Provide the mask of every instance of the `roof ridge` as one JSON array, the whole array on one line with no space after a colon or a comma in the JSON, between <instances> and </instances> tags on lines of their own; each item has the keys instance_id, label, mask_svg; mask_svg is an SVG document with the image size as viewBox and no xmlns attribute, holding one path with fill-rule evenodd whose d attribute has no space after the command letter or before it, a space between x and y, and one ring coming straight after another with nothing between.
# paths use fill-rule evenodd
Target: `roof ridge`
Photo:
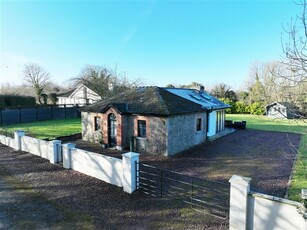
<instances>
[{"instance_id":1,"label":"roof ridge","mask_svg":"<svg viewBox=\"0 0 307 230\"><path fill-rule=\"evenodd\" d=\"M165 101L163 99L161 93L160 95L160 90L163 90L165 92L167 91L165 90L161 87L156 87L157 91L158 89L158 94L159 100L162 105L167 112L167 114L170 114L170 112L166 104L165 105Z\"/></svg>"}]
</instances>

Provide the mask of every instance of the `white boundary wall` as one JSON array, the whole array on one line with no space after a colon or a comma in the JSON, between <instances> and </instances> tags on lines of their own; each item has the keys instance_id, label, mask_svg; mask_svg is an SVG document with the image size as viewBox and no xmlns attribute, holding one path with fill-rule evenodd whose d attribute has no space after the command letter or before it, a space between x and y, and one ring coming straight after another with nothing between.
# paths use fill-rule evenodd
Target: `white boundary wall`
<instances>
[{"instance_id":1,"label":"white boundary wall","mask_svg":"<svg viewBox=\"0 0 307 230\"><path fill-rule=\"evenodd\" d=\"M21 150L41 157L49 160L51 159L53 152L53 147L52 142L50 142L26 136L22 136L21 139Z\"/></svg>"},{"instance_id":2,"label":"white boundary wall","mask_svg":"<svg viewBox=\"0 0 307 230\"><path fill-rule=\"evenodd\" d=\"M307 229L307 222L303 215L303 204L301 203L281 198L271 196L264 194L252 192L250 190L250 178L247 178L234 175L230 180L231 185L230 198L230 219L229 221L230 229L248 229L259 230L266 229L270 230L275 229L280 229L303 230Z\"/></svg>"},{"instance_id":3,"label":"white boundary wall","mask_svg":"<svg viewBox=\"0 0 307 230\"><path fill-rule=\"evenodd\" d=\"M7 137L2 135L0 135L0 143L4 144L17 150L25 151L49 160L50 162L54 164L54 163L58 162L58 157L59 159L61 153L60 151L61 141L57 140L51 141L46 141L26 136L24 132L22 131L16 131L14 134L14 138Z\"/></svg>"},{"instance_id":4,"label":"white boundary wall","mask_svg":"<svg viewBox=\"0 0 307 230\"><path fill-rule=\"evenodd\" d=\"M74 144L69 143L63 145L63 167L67 169L72 169L114 185L122 187L124 191L131 194L137 189L137 177L136 162L139 163L139 154L132 152L122 154L122 159L119 159L95 153L75 148Z\"/></svg>"},{"instance_id":5,"label":"white boundary wall","mask_svg":"<svg viewBox=\"0 0 307 230\"><path fill-rule=\"evenodd\" d=\"M108 183L122 187L123 172L122 161L121 159L114 158L106 156L92 152L85 151L80 149L74 148L71 152L71 169L78 171L85 174L96 178L104 181Z\"/></svg>"},{"instance_id":6,"label":"white boundary wall","mask_svg":"<svg viewBox=\"0 0 307 230\"><path fill-rule=\"evenodd\" d=\"M122 154L122 159L119 159L75 148L75 145L70 143L63 145L61 145L61 141L56 140L52 141L46 141L26 136L23 131L17 131L14 138L6 137L0 134L0 142L17 150L21 150L49 160L53 164L59 161L63 157L63 167L67 169L72 169L114 185L122 187L125 192L130 193L134 192L137 188L137 164L139 161L139 154L132 152ZM61 147L64 149L62 154Z\"/></svg>"},{"instance_id":7,"label":"white boundary wall","mask_svg":"<svg viewBox=\"0 0 307 230\"><path fill-rule=\"evenodd\" d=\"M248 217L247 215L249 229L284 229L306 229L307 225L305 220L302 215L298 211L302 204L285 199L281 199L263 194L257 193L251 193L248 197Z\"/></svg>"},{"instance_id":8,"label":"white boundary wall","mask_svg":"<svg viewBox=\"0 0 307 230\"><path fill-rule=\"evenodd\" d=\"M17 142L14 138L3 136L5 135L0 135L0 143L1 143L15 149L17 149Z\"/></svg>"}]
</instances>

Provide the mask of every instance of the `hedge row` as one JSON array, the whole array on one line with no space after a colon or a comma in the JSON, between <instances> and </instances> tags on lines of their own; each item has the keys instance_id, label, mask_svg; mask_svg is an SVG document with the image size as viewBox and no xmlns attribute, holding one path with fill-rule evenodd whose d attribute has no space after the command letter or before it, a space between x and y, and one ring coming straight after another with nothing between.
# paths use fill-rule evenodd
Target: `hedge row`
<instances>
[{"instance_id":1,"label":"hedge row","mask_svg":"<svg viewBox=\"0 0 307 230\"><path fill-rule=\"evenodd\" d=\"M232 107L228 109L227 108L226 113L233 114L246 114L263 115L265 112L265 106L263 103L259 102L255 102L251 104L248 105L243 102L237 101L239 102L234 102L227 98L220 98L220 100L230 105Z\"/></svg>"},{"instance_id":2,"label":"hedge row","mask_svg":"<svg viewBox=\"0 0 307 230\"><path fill-rule=\"evenodd\" d=\"M0 95L0 107L18 106L34 106L36 105L36 101L35 97L29 96L11 95Z\"/></svg>"}]
</instances>

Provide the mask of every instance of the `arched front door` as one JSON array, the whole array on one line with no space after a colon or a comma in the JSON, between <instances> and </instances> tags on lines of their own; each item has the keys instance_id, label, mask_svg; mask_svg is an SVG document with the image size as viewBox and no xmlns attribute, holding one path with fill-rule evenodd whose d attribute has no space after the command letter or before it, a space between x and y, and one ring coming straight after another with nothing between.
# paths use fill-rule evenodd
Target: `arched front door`
<instances>
[{"instance_id":1,"label":"arched front door","mask_svg":"<svg viewBox=\"0 0 307 230\"><path fill-rule=\"evenodd\" d=\"M116 127L116 117L112 112L110 115L109 113L108 120L108 135L109 139L108 137L109 145L111 147L116 146L117 142L116 144L116 134L117 136Z\"/></svg>"}]
</instances>

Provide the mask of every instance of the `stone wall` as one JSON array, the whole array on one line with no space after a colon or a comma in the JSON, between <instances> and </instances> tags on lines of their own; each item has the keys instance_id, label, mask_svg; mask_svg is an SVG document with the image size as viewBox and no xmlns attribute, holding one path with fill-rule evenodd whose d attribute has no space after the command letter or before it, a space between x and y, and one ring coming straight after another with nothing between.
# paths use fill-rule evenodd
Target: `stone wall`
<instances>
[{"instance_id":1,"label":"stone wall","mask_svg":"<svg viewBox=\"0 0 307 230\"><path fill-rule=\"evenodd\" d=\"M170 156L189 148L202 142L206 140L206 113L198 113L194 114L169 117L167 120L167 155ZM201 131L196 131L196 123L198 118L202 119Z\"/></svg>"},{"instance_id":2,"label":"stone wall","mask_svg":"<svg viewBox=\"0 0 307 230\"><path fill-rule=\"evenodd\" d=\"M166 156L167 154L167 135L166 122L166 118L156 117L151 117L147 116L145 117L135 116L134 119L134 135L136 138L136 150L141 153L144 152L157 155L162 155ZM142 120L146 120L147 127L146 128L147 135L146 138L137 137L137 121L138 119Z\"/></svg>"},{"instance_id":3,"label":"stone wall","mask_svg":"<svg viewBox=\"0 0 307 230\"><path fill-rule=\"evenodd\" d=\"M82 140L92 142L98 141L102 136L101 130L99 130L95 131L94 129L95 125L94 122L94 117L97 116L101 118L102 120L102 114L96 113L81 112L82 132Z\"/></svg>"}]
</instances>

